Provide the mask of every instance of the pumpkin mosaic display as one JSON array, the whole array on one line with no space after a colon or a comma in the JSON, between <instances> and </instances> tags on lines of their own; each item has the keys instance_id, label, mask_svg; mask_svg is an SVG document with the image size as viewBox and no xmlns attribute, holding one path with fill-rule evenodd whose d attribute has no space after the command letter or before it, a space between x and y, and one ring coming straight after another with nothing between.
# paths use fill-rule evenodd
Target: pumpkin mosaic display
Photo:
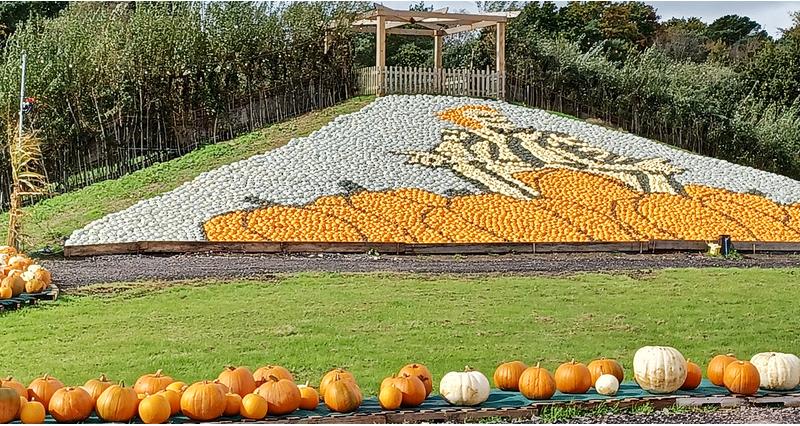
<instances>
[{"instance_id":1,"label":"pumpkin mosaic display","mask_svg":"<svg viewBox=\"0 0 800 426\"><path fill-rule=\"evenodd\" d=\"M504 103L445 97L386 97L380 98L359 113L341 117L307 138L297 139L285 147L209 172L173 191L101 219L72 234L66 246L127 241L348 241L429 243L640 241L645 240L716 240L723 233L738 241L800 241L800 181L688 153L632 135Z\"/></svg>"}]
</instances>

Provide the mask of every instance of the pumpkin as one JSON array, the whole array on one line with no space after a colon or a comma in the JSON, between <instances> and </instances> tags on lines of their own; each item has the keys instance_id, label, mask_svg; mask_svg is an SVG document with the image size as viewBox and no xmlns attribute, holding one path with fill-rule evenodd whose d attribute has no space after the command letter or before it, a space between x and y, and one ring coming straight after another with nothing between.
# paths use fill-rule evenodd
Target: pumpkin
<instances>
[{"instance_id":1,"label":"pumpkin","mask_svg":"<svg viewBox=\"0 0 800 426\"><path fill-rule=\"evenodd\" d=\"M526 365L520 361L510 361L512 362L501 363L496 369L493 375L493 382L498 389L509 391L519 391L519 380L523 372L527 369L527 365Z\"/></svg>"},{"instance_id":2,"label":"pumpkin","mask_svg":"<svg viewBox=\"0 0 800 426\"><path fill-rule=\"evenodd\" d=\"M390 384L386 386L382 386L379 392L378 399L381 407L385 410L394 410L398 409L401 405L403 396L402 392L393 385Z\"/></svg>"},{"instance_id":3,"label":"pumpkin","mask_svg":"<svg viewBox=\"0 0 800 426\"><path fill-rule=\"evenodd\" d=\"M180 393L170 389L166 389L158 392L157 395L161 395L169 402L170 406L170 415L174 415L180 412L180 400L181 396Z\"/></svg>"},{"instance_id":4,"label":"pumpkin","mask_svg":"<svg viewBox=\"0 0 800 426\"><path fill-rule=\"evenodd\" d=\"M165 422L171 417L171 406L168 400L161 394L156 394L145 397L138 405L138 413L141 420L146 424L160 424Z\"/></svg>"},{"instance_id":5,"label":"pumpkin","mask_svg":"<svg viewBox=\"0 0 800 426\"><path fill-rule=\"evenodd\" d=\"M260 420L265 418L269 411L268 407L268 403L263 397L256 393L252 393L245 396L242 400L240 411L241 416L253 420Z\"/></svg>"},{"instance_id":6,"label":"pumpkin","mask_svg":"<svg viewBox=\"0 0 800 426\"><path fill-rule=\"evenodd\" d=\"M24 255L18 254L13 256L8 259L8 266L12 269L21 271L25 271L33 262L33 260Z\"/></svg>"},{"instance_id":7,"label":"pumpkin","mask_svg":"<svg viewBox=\"0 0 800 426\"><path fill-rule=\"evenodd\" d=\"M0 285L0 300L9 299L14 296L11 288L7 286L4 286Z\"/></svg>"},{"instance_id":8,"label":"pumpkin","mask_svg":"<svg viewBox=\"0 0 800 426\"><path fill-rule=\"evenodd\" d=\"M166 388L166 390L171 390L177 392L179 395L183 393L188 386L186 383L180 381L176 381L174 382L169 384Z\"/></svg>"},{"instance_id":9,"label":"pumpkin","mask_svg":"<svg viewBox=\"0 0 800 426\"><path fill-rule=\"evenodd\" d=\"M92 399L95 404L97 400L104 390L113 385L113 383L107 380L106 376L103 374L101 374L98 379L91 379L86 382L82 387L92 398Z\"/></svg>"},{"instance_id":10,"label":"pumpkin","mask_svg":"<svg viewBox=\"0 0 800 426\"><path fill-rule=\"evenodd\" d=\"M79 387L64 387L57 390L52 396L49 402L48 409L49 413L59 422L64 423L74 423L81 422L89 417L94 409L94 403L90 395L83 389Z\"/></svg>"},{"instance_id":11,"label":"pumpkin","mask_svg":"<svg viewBox=\"0 0 800 426\"><path fill-rule=\"evenodd\" d=\"M46 408L49 407L49 403L52 396L56 391L64 387L64 385L57 379L46 374L43 377L35 379L28 385L28 393L29 399L41 402Z\"/></svg>"},{"instance_id":12,"label":"pumpkin","mask_svg":"<svg viewBox=\"0 0 800 426\"><path fill-rule=\"evenodd\" d=\"M752 395L756 394L760 385L761 381L758 369L751 363L747 361L736 361L729 364L725 367L724 378L724 385L729 391L735 394L748 395Z\"/></svg>"},{"instance_id":13,"label":"pumpkin","mask_svg":"<svg viewBox=\"0 0 800 426\"><path fill-rule=\"evenodd\" d=\"M137 409L139 402L138 396L134 389L129 387L125 387L124 382L121 382L117 385L113 385L109 387L101 393L97 400L95 409L99 417L107 422L129 422L137 413Z\"/></svg>"},{"instance_id":14,"label":"pumpkin","mask_svg":"<svg viewBox=\"0 0 800 426\"><path fill-rule=\"evenodd\" d=\"M706 374L710 381L717 386L724 386L724 370L727 365L737 360L733 354L727 354L725 355L717 355L708 363Z\"/></svg>"},{"instance_id":15,"label":"pumpkin","mask_svg":"<svg viewBox=\"0 0 800 426\"><path fill-rule=\"evenodd\" d=\"M7 287L11 288L12 294L12 298L17 296L25 291L25 281L22 277L22 272L17 270L11 270L7 276L0 281L0 286Z\"/></svg>"},{"instance_id":16,"label":"pumpkin","mask_svg":"<svg viewBox=\"0 0 800 426\"><path fill-rule=\"evenodd\" d=\"M28 267L26 271L32 272L36 278L42 281L47 288L52 282L52 278L51 274L48 270L37 264L33 264Z\"/></svg>"},{"instance_id":17,"label":"pumpkin","mask_svg":"<svg viewBox=\"0 0 800 426\"><path fill-rule=\"evenodd\" d=\"M18 254L18 252L15 247L4 245L0 247L0 254L7 256L14 256Z\"/></svg>"},{"instance_id":18,"label":"pumpkin","mask_svg":"<svg viewBox=\"0 0 800 426\"><path fill-rule=\"evenodd\" d=\"M293 381L270 375L268 381L259 386L256 392L266 400L268 405L268 412L272 415L282 415L290 413L298 409L300 405L301 396L299 388Z\"/></svg>"},{"instance_id":19,"label":"pumpkin","mask_svg":"<svg viewBox=\"0 0 800 426\"><path fill-rule=\"evenodd\" d=\"M315 410L319 403L320 397L317 391L312 387L308 386L308 382L305 383L307 384L298 386L300 393L301 398L299 408L305 410Z\"/></svg>"},{"instance_id":20,"label":"pumpkin","mask_svg":"<svg viewBox=\"0 0 800 426\"><path fill-rule=\"evenodd\" d=\"M21 414L21 412L24 407L24 405L28 403L28 401L25 397L19 396L19 402L20 400L19 409L17 415L18 418L20 414Z\"/></svg>"},{"instance_id":21,"label":"pumpkin","mask_svg":"<svg viewBox=\"0 0 800 426\"><path fill-rule=\"evenodd\" d=\"M425 388L421 380L416 376L405 374L401 376L393 376L383 380L381 387L388 387L395 386L402 394L402 399L401 406L406 407L415 407L420 405L426 398L426 393Z\"/></svg>"},{"instance_id":22,"label":"pumpkin","mask_svg":"<svg viewBox=\"0 0 800 426\"><path fill-rule=\"evenodd\" d=\"M540 399L544 400L549 399L553 396L556 390L556 386L554 377L547 369L542 368L538 362L535 366L527 368L520 377L518 385L519 391L527 398L533 400Z\"/></svg>"},{"instance_id":23,"label":"pumpkin","mask_svg":"<svg viewBox=\"0 0 800 426\"><path fill-rule=\"evenodd\" d=\"M25 404L21 409L19 414L19 418L22 423L27 424L44 424L45 419L46 415L46 411L44 406L41 402L35 401L30 401Z\"/></svg>"},{"instance_id":24,"label":"pumpkin","mask_svg":"<svg viewBox=\"0 0 800 426\"><path fill-rule=\"evenodd\" d=\"M252 393L256 388L256 383L252 372L247 367L238 367L228 366L220 373L217 380L228 387L229 392L238 394L242 397L247 394Z\"/></svg>"},{"instance_id":25,"label":"pumpkin","mask_svg":"<svg viewBox=\"0 0 800 426\"><path fill-rule=\"evenodd\" d=\"M324 375L320 383L319 388L319 393L324 400L327 387L330 383L332 383L338 376L338 380L351 380L355 385L356 381L353 375L349 371L339 368L331 370Z\"/></svg>"},{"instance_id":26,"label":"pumpkin","mask_svg":"<svg viewBox=\"0 0 800 426\"><path fill-rule=\"evenodd\" d=\"M413 363L414 364L409 364L400 369L397 376L403 376L401 375L406 374L418 377L422 382L426 390L426 398L432 392L433 384L433 380L432 375L429 370L425 365Z\"/></svg>"},{"instance_id":27,"label":"pumpkin","mask_svg":"<svg viewBox=\"0 0 800 426\"><path fill-rule=\"evenodd\" d=\"M10 376L4 379L0 379L0 387L9 388L14 389L20 397L24 397L27 401L28 395L28 391L24 385L20 382L14 379L14 378Z\"/></svg>"},{"instance_id":28,"label":"pumpkin","mask_svg":"<svg viewBox=\"0 0 800 426\"><path fill-rule=\"evenodd\" d=\"M480 372L467 367L464 372L450 372L441 378L439 391L442 398L452 405L463 406L472 406L477 405L487 400L490 392L490 385L488 379Z\"/></svg>"},{"instance_id":29,"label":"pumpkin","mask_svg":"<svg viewBox=\"0 0 800 426\"><path fill-rule=\"evenodd\" d=\"M616 376L612 374L604 374L597 378L594 384L595 389L599 394L609 396L613 396L618 392L620 383Z\"/></svg>"},{"instance_id":30,"label":"pumpkin","mask_svg":"<svg viewBox=\"0 0 800 426\"><path fill-rule=\"evenodd\" d=\"M37 278L33 273L25 271L20 276L25 283L25 291L28 293L39 293L44 291L47 287L43 281Z\"/></svg>"},{"instance_id":31,"label":"pumpkin","mask_svg":"<svg viewBox=\"0 0 800 426\"><path fill-rule=\"evenodd\" d=\"M15 419L20 411L20 396L16 389L9 387L0 386L0 424L8 423Z\"/></svg>"},{"instance_id":32,"label":"pumpkin","mask_svg":"<svg viewBox=\"0 0 800 426\"><path fill-rule=\"evenodd\" d=\"M587 366L591 376L591 381L593 385L597 380L602 374L610 374L614 375L620 384L624 379L624 371L620 363L613 359L601 358L591 361Z\"/></svg>"},{"instance_id":33,"label":"pumpkin","mask_svg":"<svg viewBox=\"0 0 800 426\"><path fill-rule=\"evenodd\" d=\"M163 374L161 368L152 374L146 374L142 376L135 382L134 389L138 394L155 394L160 391L166 389L166 387L174 381L172 378Z\"/></svg>"},{"instance_id":34,"label":"pumpkin","mask_svg":"<svg viewBox=\"0 0 800 426\"><path fill-rule=\"evenodd\" d=\"M634 377L641 388L651 393L658 394L670 393L679 389L686 380L687 372L686 360L678 350L668 346L646 346L641 348L635 353L633 361Z\"/></svg>"},{"instance_id":35,"label":"pumpkin","mask_svg":"<svg viewBox=\"0 0 800 426\"><path fill-rule=\"evenodd\" d=\"M584 364L577 362L573 359L572 361L562 364L557 368L554 376L557 389L563 393L574 394L586 393L592 385L591 375L588 369Z\"/></svg>"},{"instance_id":36,"label":"pumpkin","mask_svg":"<svg viewBox=\"0 0 800 426\"><path fill-rule=\"evenodd\" d=\"M758 370L760 377L760 387L769 390L792 390L800 384L800 360L796 355L776 352L766 352L754 355L750 361Z\"/></svg>"},{"instance_id":37,"label":"pumpkin","mask_svg":"<svg viewBox=\"0 0 800 426\"><path fill-rule=\"evenodd\" d=\"M687 373L686 378L680 388L684 390L689 390L696 389L700 384L702 380L702 371L698 364L694 363L687 359Z\"/></svg>"},{"instance_id":38,"label":"pumpkin","mask_svg":"<svg viewBox=\"0 0 800 426\"><path fill-rule=\"evenodd\" d=\"M222 416L226 407L226 401L225 394L219 385L209 381L204 381L191 384L182 395L180 404L182 413L193 420L206 421L214 420Z\"/></svg>"},{"instance_id":39,"label":"pumpkin","mask_svg":"<svg viewBox=\"0 0 800 426\"><path fill-rule=\"evenodd\" d=\"M363 398L360 390L351 374L349 377L336 374L328 382L322 395L326 406L332 411L343 413L352 412L356 410L361 405Z\"/></svg>"},{"instance_id":40,"label":"pumpkin","mask_svg":"<svg viewBox=\"0 0 800 426\"><path fill-rule=\"evenodd\" d=\"M224 410L223 415L229 417L236 416L240 414L241 407L242 401L242 397L236 393L227 393L225 396L226 406Z\"/></svg>"},{"instance_id":41,"label":"pumpkin","mask_svg":"<svg viewBox=\"0 0 800 426\"><path fill-rule=\"evenodd\" d=\"M253 374L254 380L257 387L268 381L271 375L276 377L280 379L285 379L293 382L294 378L290 371L282 366L272 365L269 365L258 368ZM270 411L271 415L273 413Z\"/></svg>"}]
</instances>

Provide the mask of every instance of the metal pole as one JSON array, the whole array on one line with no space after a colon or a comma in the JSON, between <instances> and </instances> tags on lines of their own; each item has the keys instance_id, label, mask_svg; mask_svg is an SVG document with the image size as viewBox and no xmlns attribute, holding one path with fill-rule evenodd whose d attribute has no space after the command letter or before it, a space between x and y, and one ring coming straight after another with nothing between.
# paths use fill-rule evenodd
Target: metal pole
<instances>
[{"instance_id":1,"label":"metal pole","mask_svg":"<svg viewBox=\"0 0 800 426\"><path fill-rule=\"evenodd\" d=\"M23 112L25 97L25 90L26 68L26 54L24 53L22 54L21 73L20 96L19 111L19 123L18 136L21 141L23 134Z\"/></svg>"}]
</instances>

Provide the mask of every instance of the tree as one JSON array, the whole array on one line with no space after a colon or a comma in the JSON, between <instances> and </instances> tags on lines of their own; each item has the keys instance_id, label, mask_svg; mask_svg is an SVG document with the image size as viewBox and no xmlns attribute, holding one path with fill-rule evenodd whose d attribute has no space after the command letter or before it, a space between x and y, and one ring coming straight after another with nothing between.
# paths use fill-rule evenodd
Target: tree
<instances>
[{"instance_id":1,"label":"tree","mask_svg":"<svg viewBox=\"0 0 800 426\"><path fill-rule=\"evenodd\" d=\"M745 16L733 15L727 15L717 19L708 26L706 30L706 36L711 40L716 41L720 41L730 46L747 38L752 37L760 37L767 38L768 34L757 22Z\"/></svg>"},{"instance_id":2,"label":"tree","mask_svg":"<svg viewBox=\"0 0 800 426\"><path fill-rule=\"evenodd\" d=\"M33 16L38 16L46 18L57 16L60 11L67 7L68 1L27 1L13 2L5 1L0 3L0 42L4 42L17 28L19 24L24 22Z\"/></svg>"},{"instance_id":3,"label":"tree","mask_svg":"<svg viewBox=\"0 0 800 426\"><path fill-rule=\"evenodd\" d=\"M698 18L693 17L691 18L673 18L660 25L654 41L654 46L664 52L670 57L678 61L704 62L707 58L709 54L709 49L707 45L709 41L705 34L707 25Z\"/></svg>"}]
</instances>

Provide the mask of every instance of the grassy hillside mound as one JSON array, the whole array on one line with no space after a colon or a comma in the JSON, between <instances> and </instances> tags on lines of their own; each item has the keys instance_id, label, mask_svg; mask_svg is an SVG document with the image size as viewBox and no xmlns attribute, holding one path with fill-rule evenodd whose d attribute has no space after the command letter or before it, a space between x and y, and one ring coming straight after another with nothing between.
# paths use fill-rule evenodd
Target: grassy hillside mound
<instances>
[{"instance_id":1,"label":"grassy hillside mound","mask_svg":"<svg viewBox=\"0 0 800 426\"><path fill-rule=\"evenodd\" d=\"M70 235L67 246L142 241L294 241L441 243L642 241L647 240L714 240L727 233L737 241L800 241L800 183L790 178L686 152L654 141L536 109L501 102L462 97L420 95L382 97L357 112L340 116L320 130L280 148L211 170L167 193L141 201L123 211L103 217Z\"/></svg>"}]
</instances>

